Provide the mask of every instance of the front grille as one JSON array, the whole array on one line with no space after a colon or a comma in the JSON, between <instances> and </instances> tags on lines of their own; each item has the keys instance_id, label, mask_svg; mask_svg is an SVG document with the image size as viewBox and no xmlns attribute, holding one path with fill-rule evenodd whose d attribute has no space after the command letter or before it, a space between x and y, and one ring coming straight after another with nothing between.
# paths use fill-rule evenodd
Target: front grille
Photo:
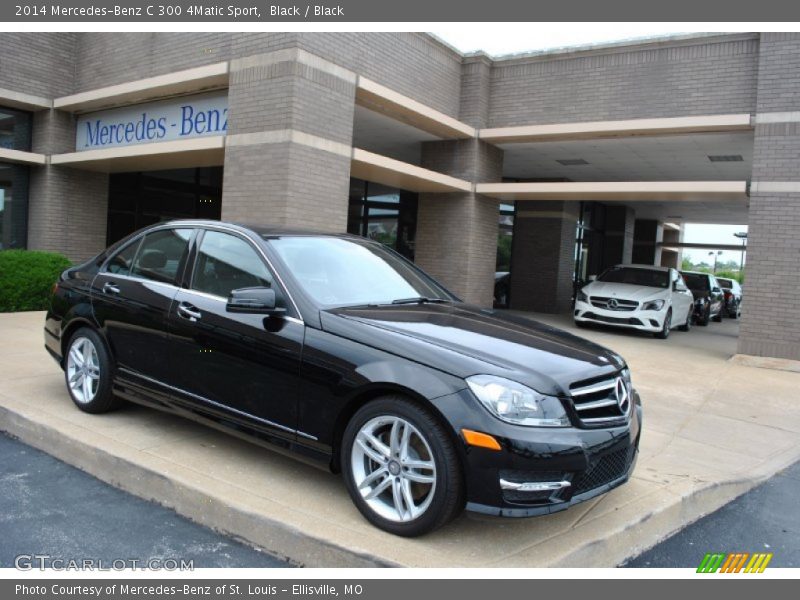
<instances>
[{"instance_id":1,"label":"front grille","mask_svg":"<svg viewBox=\"0 0 800 600\"><path fill-rule=\"evenodd\" d=\"M610 377L606 375L601 377L575 382L569 387L573 405L582 424L592 426L598 426L624 420L630 413L632 405L632 390L628 379L620 372Z\"/></svg>"},{"instance_id":2,"label":"front grille","mask_svg":"<svg viewBox=\"0 0 800 600\"><path fill-rule=\"evenodd\" d=\"M633 311L637 309L639 305L638 301L598 296L593 296L589 298L592 305L598 308L617 311Z\"/></svg>"},{"instance_id":3,"label":"front grille","mask_svg":"<svg viewBox=\"0 0 800 600\"><path fill-rule=\"evenodd\" d=\"M579 475L573 484L574 490L574 495L579 495L610 483L624 476L630 468L636 449L633 445L608 454L600 458L583 473Z\"/></svg>"},{"instance_id":4,"label":"front grille","mask_svg":"<svg viewBox=\"0 0 800 600\"><path fill-rule=\"evenodd\" d=\"M599 315L591 312L583 313L583 318L592 319L598 321L615 324L634 325L642 325L642 321L637 318L612 317L603 315Z\"/></svg>"}]
</instances>

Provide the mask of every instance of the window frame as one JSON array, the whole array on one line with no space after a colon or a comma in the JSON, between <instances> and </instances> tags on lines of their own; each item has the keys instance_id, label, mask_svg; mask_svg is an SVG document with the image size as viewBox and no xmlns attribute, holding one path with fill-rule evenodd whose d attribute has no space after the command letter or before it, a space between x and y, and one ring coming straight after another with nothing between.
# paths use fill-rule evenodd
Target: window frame
<instances>
[{"instance_id":1,"label":"window frame","mask_svg":"<svg viewBox=\"0 0 800 600\"><path fill-rule=\"evenodd\" d=\"M173 225L158 226L139 233L127 241L123 241L114 251L105 258L101 265L98 275L122 277L137 281L155 283L179 288L183 287L186 269L192 258L193 246L198 230L196 226L190 225ZM142 244L146 236L163 231L180 229L191 230L187 243L187 248L179 263L174 282L170 283L147 278L133 273L132 268L139 256ZM118 274L108 271L109 263L119 254L134 244L139 244L131 262L131 268L128 274Z\"/></svg>"}]
</instances>

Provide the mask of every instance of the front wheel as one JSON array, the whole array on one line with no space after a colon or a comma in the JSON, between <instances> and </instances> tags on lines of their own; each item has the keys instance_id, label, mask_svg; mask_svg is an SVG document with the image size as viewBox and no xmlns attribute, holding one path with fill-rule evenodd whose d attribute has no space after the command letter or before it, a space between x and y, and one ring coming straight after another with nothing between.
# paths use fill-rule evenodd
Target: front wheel
<instances>
[{"instance_id":1,"label":"front wheel","mask_svg":"<svg viewBox=\"0 0 800 600\"><path fill-rule=\"evenodd\" d=\"M357 411L348 424L344 434L342 453L342 469L349 494L363 516L380 529L400 536L415 537L437 529L456 517L464 508L464 486L458 457L453 444L441 424L426 410L402 396L386 396L370 402Z\"/></svg>"},{"instance_id":2,"label":"front wheel","mask_svg":"<svg viewBox=\"0 0 800 600\"><path fill-rule=\"evenodd\" d=\"M670 307L665 317L663 325L661 331L654 334L656 338L663 339L667 339L669 336L671 328L672 310Z\"/></svg>"},{"instance_id":3,"label":"front wheel","mask_svg":"<svg viewBox=\"0 0 800 600\"><path fill-rule=\"evenodd\" d=\"M112 392L111 377L111 359L103 341L94 330L87 328L80 328L72 335L67 346L64 368L66 382L69 393L73 401L80 410L89 413L103 413L117 408L121 402Z\"/></svg>"},{"instance_id":4,"label":"front wheel","mask_svg":"<svg viewBox=\"0 0 800 600\"><path fill-rule=\"evenodd\" d=\"M686 332L690 331L692 323L693 313L693 309L694 308L690 307L685 322L678 328L682 331Z\"/></svg>"}]
</instances>

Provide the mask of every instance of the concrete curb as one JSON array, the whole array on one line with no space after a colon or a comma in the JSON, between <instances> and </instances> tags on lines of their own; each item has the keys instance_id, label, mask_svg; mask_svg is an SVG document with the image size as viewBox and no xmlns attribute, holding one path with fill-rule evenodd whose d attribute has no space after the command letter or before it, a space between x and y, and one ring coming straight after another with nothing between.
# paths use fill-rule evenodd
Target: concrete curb
<instances>
[{"instance_id":1,"label":"concrete curb","mask_svg":"<svg viewBox=\"0 0 800 600\"><path fill-rule=\"evenodd\" d=\"M0 428L22 441L125 491L168 507L191 520L242 540L299 566L314 567L375 567L404 566L376 556L358 552L299 530L264 514L248 511L202 489L167 476L121 455L117 455L0 405ZM606 567L618 565L648 549L688 524L714 511L760 483L768 476L745 479L686 488L683 493L672 494L654 510L652 504L639 517L609 531L607 522L600 518L592 525L562 534L571 538L568 552L550 557L547 567ZM525 567L528 560L524 551L502 561L497 566Z\"/></svg>"},{"instance_id":2,"label":"concrete curb","mask_svg":"<svg viewBox=\"0 0 800 600\"><path fill-rule=\"evenodd\" d=\"M245 510L207 493L203 489L179 482L122 456L118 456L43 424L34 421L0 404L0 429L24 442L90 474L107 483L137 496L163 505L196 522L259 547L275 556L304 567L386 567L399 565L334 544L287 525L266 515Z\"/></svg>"}]
</instances>

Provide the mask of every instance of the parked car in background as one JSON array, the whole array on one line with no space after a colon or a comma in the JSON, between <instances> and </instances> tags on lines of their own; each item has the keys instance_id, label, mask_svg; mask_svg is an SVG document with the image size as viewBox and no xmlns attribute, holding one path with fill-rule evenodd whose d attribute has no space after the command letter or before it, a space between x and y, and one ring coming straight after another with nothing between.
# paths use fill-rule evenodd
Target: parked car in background
<instances>
[{"instance_id":1,"label":"parked car in background","mask_svg":"<svg viewBox=\"0 0 800 600\"><path fill-rule=\"evenodd\" d=\"M504 271L499 271L495 273L494 294L494 308L509 308L509 302L510 272Z\"/></svg>"},{"instance_id":2,"label":"parked car in background","mask_svg":"<svg viewBox=\"0 0 800 600\"><path fill-rule=\"evenodd\" d=\"M695 321L698 325L706 326L712 318L715 322L721 322L724 308L724 296L721 288L715 276L711 274L702 272L680 271L694 298L694 309Z\"/></svg>"},{"instance_id":3,"label":"parked car in background","mask_svg":"<svg viewBox=\"0 0 800 600\"><path fill-rule=\"evenodd\" d=\"M652 332L657 337L664 339L668 337L671 329L676 326L685 331L691 329L693 309L693 297L677 270L665 266L635 265L617 265L605 271L594 281L583 287L577 294L574 312L575 323L579 326L595 323Z\"/></svg>"},{"instance_id":4,"label":"parked car in background","mask_svg":"<svg viewBox=\"0 0 800 600\"><path fill-rule=\"evenodd\" d=\"M738 281L734 279L722 278L717 277L717 280L723 292L725 309L726 315L733 319L737 319L741 314L741 307L743 296L742 288Z\"/></svg>"},{"instance_id":5,"label":"parked car in background","mask_svg":"<svg viewBox=\"0 0 800 600\"><path fill-rule=\"evenodd\" d=\"M554 513L604 493L628 480L634 467L640 437L641 405L625 361L616 353L561 330L519 317L463 303L407 259L379 243L359 237L191 220L163 223L137 232L87 262L62 273L45 320L45 346L65 371L66 389L79 410L98 414L116 408L122 399L185 416L341 473L349 494L364 517L379 528L398 535L418 536L444 525L465 509L495 516L522 517Z\"/></svg>"}]
</instances>

